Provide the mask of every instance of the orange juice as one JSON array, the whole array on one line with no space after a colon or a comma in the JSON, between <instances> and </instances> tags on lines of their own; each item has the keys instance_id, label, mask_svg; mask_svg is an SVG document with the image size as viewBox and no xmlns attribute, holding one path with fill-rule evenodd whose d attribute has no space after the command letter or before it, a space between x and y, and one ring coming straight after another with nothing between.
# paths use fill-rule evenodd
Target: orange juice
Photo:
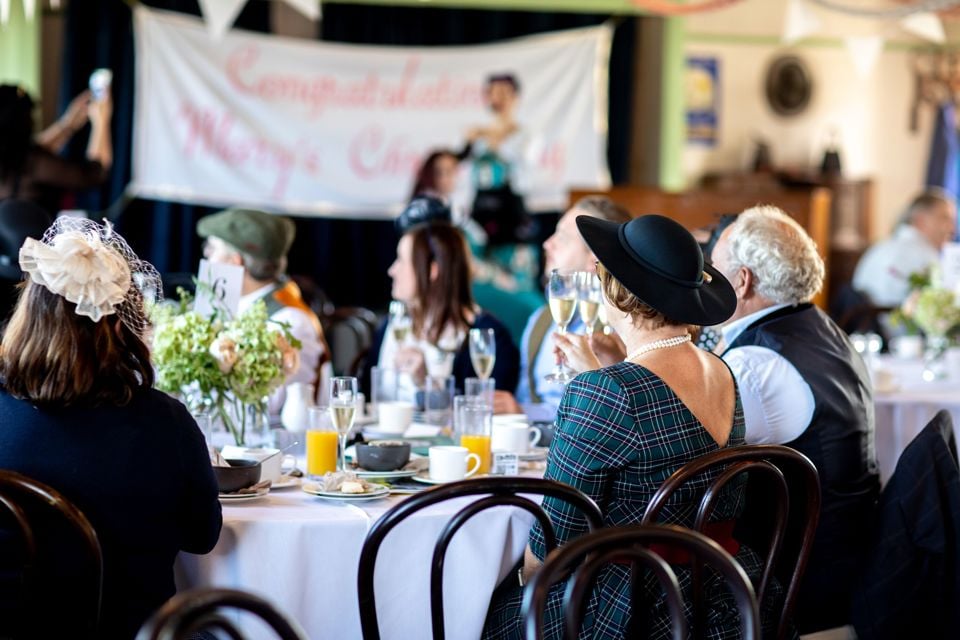
<instances>
[{"instance_id":1,"label":"orange juice","mask_svg":"<svg viewBox=\"0 0 960 640\"><path fill-rule=\"evenodd\" d=\"M307 468L307 473L311 475L322 475L328 472L333 472L337 470L338 434L334 431L325 431L309 430L306 434Z\"/></svg>"},{"instance_id":2,"label":"orange juice","mask_svg":"<svg viewBox=\"0 0 960 640\"><path fill-rule=\"evenodd\" d=\"M468 449L469 452L477 454L481 462L477 474L484 474L489 473L491 464L491 439L490 435L464 434L460 438L460 445ZM468 470L470 464L468 460Z\"/></svg>"}]
</instances>

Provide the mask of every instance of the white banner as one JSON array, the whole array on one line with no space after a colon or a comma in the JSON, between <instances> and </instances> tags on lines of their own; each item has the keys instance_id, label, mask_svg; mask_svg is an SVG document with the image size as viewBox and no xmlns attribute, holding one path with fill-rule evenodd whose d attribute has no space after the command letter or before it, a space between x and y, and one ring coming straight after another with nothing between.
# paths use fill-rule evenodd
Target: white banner
<instances>
[{"instance_id":1,"label":"white banner","mask_svg":"<svg viewBox=\"0 0 960 640\"><path fill-rule=\"evenodd\" d=\"M469 130L490 125L494 118L485 105L484 86L489 75L511 73L520 84L513 149L520 149L510 165L511 186L524 194L529 210L564 208L570 187L604 188L610 184L606 158L607 73L612 29L602 26L529 37L491 45L429 48L376 47L313 42L235 31L214 42L199 18L140 8L135 13L137 69L132 195L216 206L239 205L307 215L393 216L409 197L416 169L427 152L439 147L461 150ZM461 186L467 190L475 175L466 161L461 168Z\"/></svg>"}]
</instances>

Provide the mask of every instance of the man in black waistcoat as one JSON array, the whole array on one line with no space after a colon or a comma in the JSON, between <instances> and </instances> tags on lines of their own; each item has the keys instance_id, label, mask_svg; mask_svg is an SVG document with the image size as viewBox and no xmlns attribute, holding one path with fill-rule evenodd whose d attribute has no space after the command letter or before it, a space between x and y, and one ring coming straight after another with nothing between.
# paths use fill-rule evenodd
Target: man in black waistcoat
<instances>
[{"instance_id":1,"label":"man in black waistcoat","mask_svg":"<svg viewBox=\"0 0 960 640\"><path fill-rule=\"evenodd\" d=\"M785 444L807 455L818 469L822 493L820 520L807 570L800 591L795 619L802 634L848 624L852 586L875 507L879 484L874 452L874 411L868 370L843 331L810 301L823 284L824 266L812 239L795 221L774 206L759 206L746 211L722 233L712 253L712 262L732 283L739 299L736 312L723 328L720 352L737 379L746 422L746 440L751 443Z\"/></svg>"}]
</instances>

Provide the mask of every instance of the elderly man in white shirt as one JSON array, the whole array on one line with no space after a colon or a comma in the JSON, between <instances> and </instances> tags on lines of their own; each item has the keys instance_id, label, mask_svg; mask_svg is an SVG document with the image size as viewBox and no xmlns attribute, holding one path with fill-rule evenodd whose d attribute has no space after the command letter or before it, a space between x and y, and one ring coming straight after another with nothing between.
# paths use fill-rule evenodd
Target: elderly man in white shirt
<instances>
[{"instance_id":1,"label":"elderly man in white shirt","mask_svg":"<svg viewBox=\"0 0 960 640\"><path fill-rule=\"evenodd\" d=\"M288 377L285 384L298 383L317 384L321 365L327 366L329 352L318 317L303 300L299 289L295 283L285 277L287 255L295 235L295 224L288 218L250 209L229 209L200 219L197 225L197 233L205 239L204 256L210 261L244 266L244 274L238 311L242 312L259 299L264 301L271 320L287 324L290 332L300 343L300 365L297 371ZM281 387L269 400L269 412L272 417L278 416L285 400L285 387Z\"/></svg>"},{"instance_id":2,"label":"elderly man in white shirt","mask_svg":"<svg viewBox=\"0 0 960 640\"><path fill-rule=\"evenodd\" d=\"M873 246L863 255L856 268L853 278L853 288L867 295L873 304L883 307L899 306L909 294L909 278L911 274L922 272L938 262L943 245L954 238L956 227L956 206L952 196L940 189L931 189L914 198L891 237Z\"/></svg>"},{"instance_id":3,"label":"elderly man in white shirt","mask_svg":"<svg viewBox=\"0 0 960 640\"><path fill-rule=\"evenodd\" d=\"M737 310L723 328L722 356L732 370L740 391L748 442L784 444L804 453L819 470L822 493L821 517L806 575L801 585L796 618L802 634L847 624L858 552L871 520L879 484L873 448L873 403L868 370L842 330L810 301L822 285L825 269L814 242L796 222L776 207L762 206L744 211L722 234L712 252L712 264L730 280L738 297Z\"/></svg>"}]
</instances>

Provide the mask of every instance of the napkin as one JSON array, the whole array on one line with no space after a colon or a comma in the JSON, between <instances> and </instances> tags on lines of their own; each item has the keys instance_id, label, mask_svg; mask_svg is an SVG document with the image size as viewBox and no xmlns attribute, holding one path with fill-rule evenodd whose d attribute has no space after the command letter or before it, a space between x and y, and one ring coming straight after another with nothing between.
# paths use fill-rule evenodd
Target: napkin
<instances>
[{"instance_id":1,"label":"napkin","mask_svg":"<svg viewBox=\"0 0 960 640\"><path fill-rule=\"evenodd\" d=\"M264 489L268 488L272 485L270 480L264 480L255 484L224 495L249 495L256 494Z\"/></svg>"}]
</instances>

